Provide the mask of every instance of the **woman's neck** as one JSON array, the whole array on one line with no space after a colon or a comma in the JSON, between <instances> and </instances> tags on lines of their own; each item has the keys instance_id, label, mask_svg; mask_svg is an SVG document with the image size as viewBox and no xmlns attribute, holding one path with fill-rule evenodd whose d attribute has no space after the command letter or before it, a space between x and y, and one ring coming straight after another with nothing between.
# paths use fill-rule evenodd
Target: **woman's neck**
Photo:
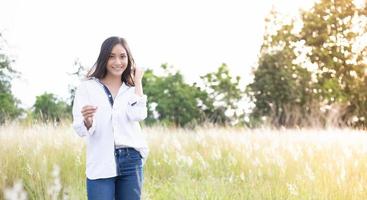
<instances>
[{"instance_id":1,"label":"woman's neck","mask_svg":"<svg viewBox=\"0 0 367 200\"><path fill-rule=\"evenodd\" d=\"M109 76L107 75L102 79L100 80L106 85L115 87L114 86L120 87L122 83L121 78L122 77L113 76Z\"/></svg>"}]
</instances>

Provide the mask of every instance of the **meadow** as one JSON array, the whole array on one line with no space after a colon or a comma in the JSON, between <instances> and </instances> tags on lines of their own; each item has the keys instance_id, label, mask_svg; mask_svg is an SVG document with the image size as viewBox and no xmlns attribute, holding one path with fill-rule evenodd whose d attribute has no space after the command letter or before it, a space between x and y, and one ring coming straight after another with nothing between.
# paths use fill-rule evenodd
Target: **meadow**
<instances>
[{"instance_id":1,"label":"meadow","mask_svg":"<svg viewBox=\"0 0 367 200\"><path fill-rule=\"evenodd\" d=\"M315 199L345 200L367 199L367 136L363 130L341 129L270 129L266 128L256 129L212 127L200 127L193 130L158 127L143 127L151 151L144 167L143 199L170 199L188 200L195 199L231 200L238 199L270 200ZM9 124L0 127L0 199L86 199L85 170L85 145L83 139L76 135L69 124L56 126L40 124L25 126L17 124Z\"/></svg>"}]
</instances>

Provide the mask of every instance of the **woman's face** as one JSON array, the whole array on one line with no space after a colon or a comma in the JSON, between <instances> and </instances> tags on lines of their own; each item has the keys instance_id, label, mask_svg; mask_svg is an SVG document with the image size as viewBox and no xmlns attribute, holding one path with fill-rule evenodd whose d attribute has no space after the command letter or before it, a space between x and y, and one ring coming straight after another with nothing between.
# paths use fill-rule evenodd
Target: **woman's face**
<instances>
[{"instance_id":1,"label":"woman's face","mask_svg":"<svg viewBox=\"0 0 367 200\"><path fill-rule=\"evenodd\" d=\"M113 48L111 52L110 56L107 63L107 76L116 76L121 77L122 74L126 68L128 64L128 60L127 53L124 47L120 44L116 44Z\"/></svg>"}]
</instances>

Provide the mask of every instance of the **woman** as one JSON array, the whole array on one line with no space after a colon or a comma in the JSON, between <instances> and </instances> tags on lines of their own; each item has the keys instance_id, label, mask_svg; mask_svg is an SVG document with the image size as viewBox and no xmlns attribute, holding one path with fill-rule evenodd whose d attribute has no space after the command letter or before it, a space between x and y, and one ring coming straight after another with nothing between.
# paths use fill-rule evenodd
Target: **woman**
<instances>
[{"instance_id":1,"label":"woman","mask_svg":"<svg viewBox=\"0 0 367 200\"><path fill-rule=\"evenodd\" d=\"M147 97L143 94L142 83L143 72L140 68L135 68L135 63L125 39L117 37L110 37L103 42L97 61L93 68L95 70L88 75L88 80L82 82L76 91L73 107L73 127L78 135L86 138L87 157L86 160L87 191L88 199L101 199L105 200L112 199L127 199L131 200L140 199L143 182L143 166L148 155L149 150L144 135L142 134L139 122L145 119L147 115L147 106L146 108Z\"/></svg>"}]
</instances>

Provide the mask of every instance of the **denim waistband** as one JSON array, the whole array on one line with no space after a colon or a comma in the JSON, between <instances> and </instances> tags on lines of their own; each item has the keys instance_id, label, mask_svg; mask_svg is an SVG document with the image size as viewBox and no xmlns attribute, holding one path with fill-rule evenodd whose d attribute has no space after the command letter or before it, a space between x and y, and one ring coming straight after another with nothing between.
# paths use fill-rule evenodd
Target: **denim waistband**
<instances>
[{"instance_id":1,"label":"denim waistband","mask_svg":"<svg viewBox=\"0 0 367 200\"><path fill-rule=\"evenodd\" d=\"M134 148L130 147L121 147L123 148L119 148L115 149L115 155L118 154L125 153L134 152L138 151Z\"/></svg>"}]
</instances>

